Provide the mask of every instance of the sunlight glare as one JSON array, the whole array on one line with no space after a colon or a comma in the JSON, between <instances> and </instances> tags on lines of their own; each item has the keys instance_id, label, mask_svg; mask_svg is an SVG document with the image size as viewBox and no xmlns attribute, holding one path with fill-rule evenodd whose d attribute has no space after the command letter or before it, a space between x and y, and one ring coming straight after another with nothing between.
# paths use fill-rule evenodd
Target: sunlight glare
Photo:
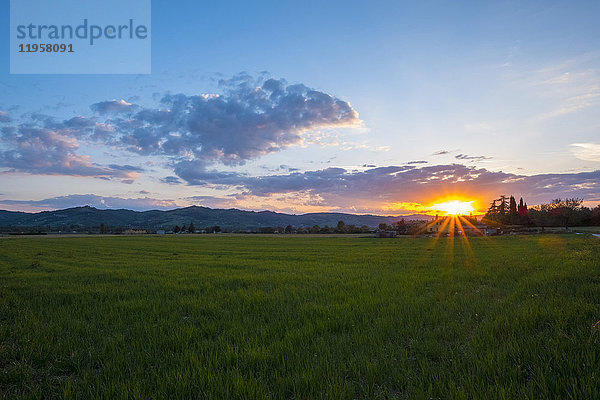
<instances>
[{"instance_id":1,"label":"sunlight glare","mask_svg":"<svg viewBox=\"0 0 600 400\"><path fill-rule=\"evenodd\" d=\"M442 203L438 203L431 206L430 209L434 211L438 211L446 213L446 215L467 215L475 210L473 206L473 201L450 200Z\"/></svg>"}]
</instances>

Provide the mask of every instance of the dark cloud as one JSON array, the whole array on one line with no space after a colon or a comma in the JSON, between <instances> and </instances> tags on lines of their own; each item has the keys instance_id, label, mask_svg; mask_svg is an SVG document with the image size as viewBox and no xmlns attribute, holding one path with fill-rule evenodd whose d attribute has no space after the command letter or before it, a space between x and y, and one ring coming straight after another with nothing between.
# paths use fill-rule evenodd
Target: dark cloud
<instances>
[{"instance_id":1,"label":"dark cloud","mask_svg":"<svg viewBox=\"0 0 600 400\"><path fill-rule=\"evenodd\" d=\"M464 154L459 154L455 156L455 158L460 160L477 161L481 161L490 159L493 157L482 156L484 155L478 156L471 156Z\"/></svg>"},{"instance_id":2,"label":"dark cloud","mask_svg":"<svg viewBox=\"0 0 600 400\"><path fill-rule=\"evenodd\" d=\"M81 116L77 116L67 120L63 121L62 126L57 124L54 126L49 126L52 128L68 128L79 131L81 130L90 129L96 126L95 121Z\"/></svg>"},{"instance_id":3,"label":"dark cloud","mask_svg":"<svg viewBox=\"0 0 600 400\"><path fill-rule=\"evenodd\" d=\"M420 160L418 161L411 161L407 163L409 165L422 164L426 164L429 162L427 161Z\"/></svg>"},{"instance_id":4,"label":"dark cloud","mask_svg":"<svg viewBox=\"0 0 600 400\"><path fill-rule=\"evenodd\" d=\"M435 155L445 155L450 153L450 151L446 150L440 150L435 152L431 155L437 156Z\"/></svg>"},{"instance_id":5,"label":"dark cloud","mask_svg":"<svg viewBox=\"0 0 600 400\"><path fill-rule=\"evenodd\" d=\"M119 113L126 113L134 111L138 106L134 104L129 103L124 100L112 100L110 101L104 101L93 104L90 107L91 110L100 114Z\"/></svg>"},{"instance_id":6,"label":"dark cloud","mask_svg":"<svg viewBox=\"0 0 600 400\"><path fill-rule=\"evenodd\" d=\"M173 185L181 184L182 183L180 179L174 176L168 176L162 179L161 178L161 182L168 184Z\"/></svg>"},{"instance_id":7,"label":"dark cloud","mask_svg":"<svg viewBox=\"0 0 600 400\"><path fill-rule=\"evenodd\" d=\"M48 210L61 209L88 205L100 209L118 209L122 208L139 211L154 209L169 210L179 206L172 200L163 200L146 197L140 198L128 198L105 196L100 196L92 194L84 194L82 195L72 195L55 197L41 200L0 200L0 205L5 206L26 206L32 209L43 209Z\"/></svg>"}]
</instances>

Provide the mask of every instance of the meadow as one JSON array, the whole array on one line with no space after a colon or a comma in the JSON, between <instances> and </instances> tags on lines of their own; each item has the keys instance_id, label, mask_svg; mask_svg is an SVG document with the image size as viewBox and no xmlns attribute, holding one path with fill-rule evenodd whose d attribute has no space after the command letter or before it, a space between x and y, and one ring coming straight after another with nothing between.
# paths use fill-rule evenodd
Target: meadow
<instances>
[{"instance_id":1,"label":"meadow","mask_svg":"<svg viewBox=\"0 0 600 400\"><path fill-rule=\"evenodd\" d=\"M470 238L468 244L457 238L414 238L380 239L347 235L338 237L287 235L169 235L165 236L119 236L0 238L0 394L1 398L222 399L431 399L479 398L484 399L597 398L600 385L600 334L595 324L600 318L600 239L587 235L552 235Z\"/></svg>"}]
</instances>

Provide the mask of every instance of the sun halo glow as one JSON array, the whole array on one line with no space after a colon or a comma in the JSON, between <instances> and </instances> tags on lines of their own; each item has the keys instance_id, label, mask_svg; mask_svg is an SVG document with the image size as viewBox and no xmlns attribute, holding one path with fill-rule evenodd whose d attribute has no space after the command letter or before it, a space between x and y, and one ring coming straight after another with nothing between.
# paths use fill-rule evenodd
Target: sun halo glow
<instances>
[{"instance_id":1,"label":"sun halo glow","mask_svg":"<svg viewBox=\"0 0 600 400\"><path fill-rule=\"evenodd\" d=\"M442 212L450 216L463 215L467 215L475 211L473 204L474 201L449 200L444 202L434 204L429 207L432 211Z\"/></svg>"}]
</instances>

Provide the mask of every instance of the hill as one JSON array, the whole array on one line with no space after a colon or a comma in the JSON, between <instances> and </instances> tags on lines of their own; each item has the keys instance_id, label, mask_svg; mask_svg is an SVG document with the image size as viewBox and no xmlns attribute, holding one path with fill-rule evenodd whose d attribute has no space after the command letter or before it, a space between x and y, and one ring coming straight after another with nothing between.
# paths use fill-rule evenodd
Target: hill
<instances>
[{"instance_id":1,"label":"hill","mask_svg":"<svg viewBox=\"0 0 600 400\"><path fill-rule=\"evenodd\" d=\"M102 222L108 227L118 227L148 229L170 229L177 225L193 223L197 227L202 227L218 225L224 229L233 230L246 230L267 227L287 226L304 227L317 225L322 226L326 225L335 226L340 220L349 225L376 227L381 223L390 224L403 218L408 220L421 219L430 219L430 216L416 214L402 217L369 215L361 215L342 213L311 213L299 215L280 213L269 211L247 211L235 209L215 209L199 206L193 206L165 211L153 210L140 212L124 209L113 210L99 209L88 206L35 213L16 212L0 210L0 226L7 227L49 227L53 229L92 228L98 228Z\"/></svg>"}]
</instances>

